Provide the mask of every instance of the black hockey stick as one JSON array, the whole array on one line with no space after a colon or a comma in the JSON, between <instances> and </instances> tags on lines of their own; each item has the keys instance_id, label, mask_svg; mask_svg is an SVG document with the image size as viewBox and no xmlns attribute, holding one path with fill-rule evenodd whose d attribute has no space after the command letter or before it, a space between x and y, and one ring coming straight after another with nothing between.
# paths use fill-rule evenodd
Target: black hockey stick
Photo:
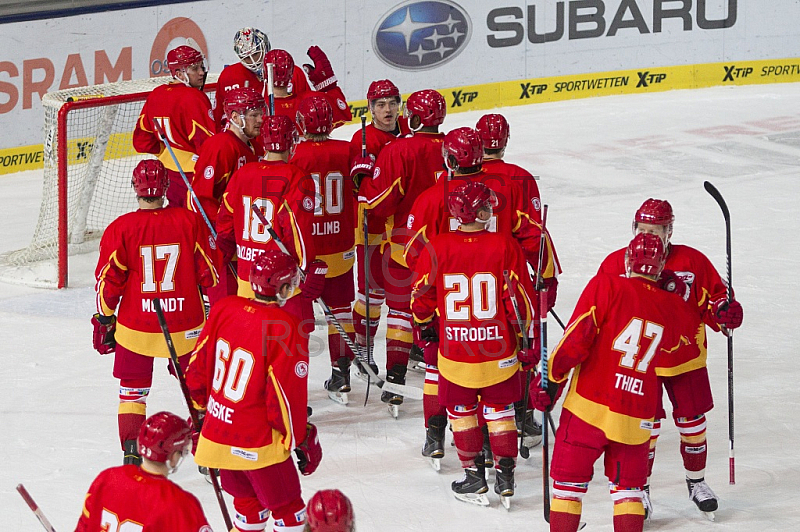
<instances>
[{"instance_id":1,"label":"black hockey stick","mask_svg":"<svg viewBox=\"0 0 800 532\"><path fill-rule=\"evenodd\" d=\"M526 324L522 317L515 294L512 290L512 284L510 279L508 270L504 270L503 275L519 328L521 333L522 349L527 351L529 348L529 340L526 333L527 329ZM522 427L519 438L519 454L524 459L529 458L530 452L528 448L524 446L525 427L528 411L529 391L531 379L531 367L525 370L526 376L526 380L523 397L523 416Z\"/></svg>"},{"instance_id":2,"label":"black hockey stick","mask_svg":"<svg viewBox=\"0 0 800 532\"><path fill-rule=\"evenodd\" d=\"M369 249L368 213L365 203L362 219L364 242L364 265L363 265L365 300L365 346L363 355L359 356L361 366L368 365L370 359L369 355L372 349L371 340L371 317L370 306L369 283L370 264ZM366 115L361 115L361 141L362 139L361 153L362 157L367 157L366 124ZM369 396L369 381L372 377L368 377L368 382L367 391L364 404L366 406ZM360 355L360 353L355 354Z\"/></svg>"},{"instance_id":3,"label":"black hockey stick","mask_svg":"<svg viewBox=\"0 0 800 532\"><path fill-rule=\"evenodd\" d=\"M540 321L540 343L541 349L540 364L541 386L543 390L548 390L547 326L547 302L546 291L543 287L542 277L543 261L543 252L545 244L546 222L548 207L545 203L542 208L542 224L540 241L539 262L537 273L537 286L540 290L538 294ZM549 425L553 424L550 412L546 411L543 413L542 434L542 461L543 471L542 475L543 489L543 513L546 523L550 522L550 483L549 462Z\"/></svg>"},{"instance_id":4,"label":"black hockey stick","mask_svg":"<svg viewBox=\"0 0 800 532\"><path fill-rule=\"evenodd\" d=\"M728 422L729 444L729 484L735 484L734 434L734 368L733 331L727 330L728 369ZM726 229L727 278L727 295L728 303L731 303L733 299L731 266L731 231L730 214L726 203L722 196L716 187L709 182L705 180L704 185L705 190L711 195L718 204L722 212L725 221Z\"/></svg>"},{"instance_id":5,"label":"black hockey stick","mask_svg":"<svg viewBox=\"0 0 800 532\"><path fill-rule=\"evenodd\" d=\"M371 378L371 383L385 391L397 394L411 399L422 400L423 396L422 389L412 386L387 382L380 379L367 364L364 369ZM355 355L359 352L358 348L321 297L315 300L320 306L326 316L337 330L342 338ZM277 234L269 221L259 207L255 203L250 206L253 211L267 230L281 251L286 254L291 255L286 247ZM304 277L304 272L300 270L301 277Z\"/></svg>"},{"instance_id":6,"label":"black hockey stick","mask_svg":"<svg viewBox=\"0 0 800 532\"><path fill-rule=\"evenodd\" d=\"M565 330L565 325L553 309L550 309L549 313L554 317L557 323L558 323L562 330Z\"/></svg>"},{"instance_id":7,"label":"black hockey stick","mask_svg":"<svg viewBox=\"0 0 800 532\"><path fill-rule=\"evenodd\" d=\"M194 427L199 430L200 424L200 420L199 415L193 406L189 391L182 368L180 366L178 358L171 335L166 322L159 298L153 298L152 303L160 326L165 339L175 373L178 378L185 401L189 410ZM214 468L208 468L209 473L214 491L220 507L226 525L228 530L232 529L233 525L225 502L222 493L217 472Z\"/></svg>"},{"instance_id":8,"label":"black hockey stick","mask_svg":"<svg viewBox=\"0 0 800 532\"><path fill-rule=\"evenodd\" d=\"M49 532L56 532L55 529L43 513L25 487L20 482L16 488L31 510L45 529Z\"/></svg>"}]
</instances>

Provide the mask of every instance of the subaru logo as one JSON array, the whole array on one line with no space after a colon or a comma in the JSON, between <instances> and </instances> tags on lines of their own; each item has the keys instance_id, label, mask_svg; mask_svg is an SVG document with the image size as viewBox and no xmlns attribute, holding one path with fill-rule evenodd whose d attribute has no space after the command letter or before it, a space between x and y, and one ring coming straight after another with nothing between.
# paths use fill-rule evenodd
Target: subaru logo
<instances>
[{"instance_id":1,"label":"subaru logo","mask_svg":"<svg viewBox=\"0 0 800 532\"><path fill-rule=\"evenodd\" d=\"M466 47L471 35L471 21L465 10L457 4L448 0L428 1L408 0L382 16L373 33L373 48L381 60L393 67L410 71L432 69L453 59Z\"/></svg>"}]
</instances>

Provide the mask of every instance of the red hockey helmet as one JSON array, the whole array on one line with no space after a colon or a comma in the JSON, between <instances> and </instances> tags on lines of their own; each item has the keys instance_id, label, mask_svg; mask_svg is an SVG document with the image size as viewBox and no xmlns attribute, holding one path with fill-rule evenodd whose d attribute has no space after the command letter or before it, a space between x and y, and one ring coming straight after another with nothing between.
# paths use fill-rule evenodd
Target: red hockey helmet
<instances>
[{"instance_id":1,"label":"red hockey helmet","mask_svg":"<svg viewBox=\"0 0 800 532\"><path fill-rule=\"evenodd\" d=\"M396 85L391 81L387 79L382 80L377 80L372 82L369 87L367 93L367 100L370 101L378 99L395 97L399 103L400 99L400 92Z\"/></svg>"},{"instance_id":2,"label":"red hockey helmet","mask_svg":"<svg viewBox=\"0 0 800 532\"><path fill-rule=\"evenodd\" d=\"M350 532L354 530L355 519L351 501L340 491L335 489L319 490L310 500L307 506L307 522L312 532Z\"/></svg>"},{"instance_id":3,"label":"red hockey helmet","mask_svg":"<svg viewBox=\"0 0 800 532\"><path fill-rule=\"evenodd\" d=\"M169 51L167 55L167 65L169 70L173 77L181 70L189 67L195 64L204 62L204 56L199 50L187 45L181 45Z\"/></svg>"},{"instance_id":4,"label":"red hockey helmet","mask_svg":"<svg viewBox=\"0 0 800 532\"><path fill-rule=\"evenodd\" d=\"M420 127L427 126L434 126L442 124L446 115L446 103L443 96L439 92L429 89L413 92L406 100L403 113L410 123L414 115L420 118Z\"/></svg>"},{"instance_id":5,"label":"red hockey helmet","mask_svg":"<svg viewBox=\"0 0 800 532\"><path fill-rule=\"evenodd\" d=\"M259 92L252 88L248 87L242 87L229 90L225 93L223 105L223 109L227 118L231 117L232 112L236 112L243 114L249 110L256 109L260 109L264 110L266 107L265 99Z\"/></svg>"},{"instance_id":6,"label":"red hockey helmet","mask_svg":"<svg viewBox=\"0 0 800 532\"><path fill-rule=\"evenodd\" d=\"M483 146L479 135L476 130L466 127L460 127L449 132L445 135L442 147L442 153L448 168L466 168L481 165L483 160ZM455 160L455 166L451 167L452 160Z\"/></svg>"},{"instance_id":7,"label":"red hockey helmet","mask_svg":"<svg viewBox=\"0 0 800 532\"><path fill-rule=\"evenodd\" d=\"M477 181L466 181L455 188L448 197L448 207L451 215L463 224L471 223L477 220L478 211L482 209L494 209L498 204L497 198L495 194L489 187L482 183Z\"/></svg>"},{"instance_id":8,"label":"red hockey helmet","mask_svg":"<svg viewBox=\"0 0 800 532\"><path fill-rule=\"evenodd\" d=\"M506 147L510 134L509 124L503 115L499 114L487 114L482 116L476 124L476 128L483 143L484 149L502 149Z\"/></svg>"},{"instance_id":9,"label":"red hockey helmet","mask_svg":"<svg viewBox=\"0 0 800 532\"><path fill-rule=\"evenodd\" d=\"M139 162L133 171L132 179L131 183L138 197L163 197L169 185L169 177L166 169L161 161L154 159L147 159Z\"/></svg>"},{"instance_id":10,"label":"red hockey helmet","mask_svg":"<svg viewBox=\"0 0 800 532\"><path fill-rule=\"evenodd\" d=\"M633 231L635 235L638 228L638 224L642 223L652 225L665 226L664 240L669 243L673 229L674 216L672 208L668 201L650 198L644 202L636 212L633 223Z\"/></svg>"},{"instance_id":11,"label":"red hockey helmet","mask_svg":"<svg viewBox=\"0 0 800 532\"><path fill-rule=\"evenodd\" d=\"M298 105L296 116L298 125L304 134L310 134L321 135L331 133L333 124L333 113L330 104L326 98L319 94L311 94L304 97Z\"/></svg>"},{"instance_id":12,"label":"red hockey helmet","mask_svg":"<svg viewBox=\"0 0 800 532\"><path fill-rule=\"evenodd\" d=\"M251 287L256 294L268 297L276 297L281 287L286 284L296 286L299 279L299 269L297 263L293 257L278 250L268 250L257 257L251 266L250 277Z\"/></svg>"},{"instance_id":13,"label":"red hockey helmet","mask_svg":"<svg viewBox=\"0 0 800 532\"><path fill-rule=\"evenodd\" d=\"M273 63L273 80L274 86L282 88L288 86L293 74L295 65L292 57L287 51L280 49L271 49L266 55L264 59L265 71L266 73L266 64Z\"/></svg>"},{"instance_id":14,"label":"red hockey helmet","mask_svg":"<svg viewBox=\"0 0 800 532\"><path fill-rule=\"evenodd\" d=\"M234 50L243 65L261 78L263 75L263 62L265 55L271 48L269 40L266 34L258 29L250 27L246 27L238 30L234 37Z\"/></svg>"},{"instance_id":15,"label":"red hockey helmet","mask_svg":"<svg viewBox=\"0 0 800 532\"><path fill-rule=\"evenodd\" d=\"M288 117L283 115L266 116L260 131L263 146L266 151L273 152L282 152L291 149L298 139L294 122Z\"/></svg>"},{"instance_id":16,"label":"red hockey helmet","mask_svg":"<svg viewBox=\"0 0 800 532\"><path fill-rule=\"evenodd\" d=\"M188 423L177 415L164 411L152 415L143 423L138 434L137 445L139 454L144 458L157 462L166 462L174 452L187 450L191 442L192 431Z\"/></svg>"},{"instance_id":17,"label":"red hockey helmet","mask_svg":"<svg viewBox=\"0 0 800 532\"><path fill-rule=\"evenodd\" d=\"M645 275L657 278L663 270L666 260L665 244L659 236L653 234L641 233L635 236L628 246L625 257L626 261L626 268L629 274L634 273Z\"/></svg>"}]
</instances>

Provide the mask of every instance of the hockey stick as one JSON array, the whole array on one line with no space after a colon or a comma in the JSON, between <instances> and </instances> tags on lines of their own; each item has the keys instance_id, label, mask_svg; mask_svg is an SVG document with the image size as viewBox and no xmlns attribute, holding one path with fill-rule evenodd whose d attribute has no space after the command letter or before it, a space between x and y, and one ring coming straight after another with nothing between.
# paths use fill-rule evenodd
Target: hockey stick
<instances>
[{"instance_id":1,"label":"hockey stick","mask_svg":"<svg viewBox=\"0 0 800 532\"><path fill-rule=\"evenodd\" d=\"M20 483L15 487L31 510L45 529L49 532L56 532L55 529L43 513L25 487Z\"/></svg>"},{"instance_id":2,"label":"hockey stick","mask_svg":"<svg viewBox=\"0 0 800 532\"><path fill-rule=\"evenodd\" d=\"M562 330L565 330L565 325L553 309L550 309L549 313L554 317L557 323L558 323Z\"/></svg>"},{"instance_id":3,"label":"hockey stick","mask_svg":"<svg viewBox=\"0 0 800 532\"><path fill-rule=\"evenodd\" d=\"M201 425L199 415L193 405L183 371L179 363L178 358L171 335L168 328L159 298L152 298L152 304L157 316L158 321L167 345L174 371L178 378L185 401L189 410L193 425L198 429ZM229 531L233 526L229 513L223 497L217 472L214 468L208 468L209 473L214 491L220 507L226 525Z\"/></svg>"},{"instance_id":4,"label":"hockey stick","mask_svg":"<svg viewBox=\"0 0 800 532\"><path fill-rule=\"evenodd\" d=\"M543 415L542 434L542 452L543 472L542 476L543 486L543 510L545 522L550 523L549 454L549 425L553 424L550 412L545 411ZM541 386L544 391L548 389L547 327L547 304L546 289L541 288L538 295L540 322L540 343L541 349L540 364ZM545 203L542 208L542 220L539 256L539 268L537 272L537 288L543 285L542 281L543 255L545 243L545 230L548 207Z\"/></svg>"},{"instance_id":5,"label":"hockey stick","mask_svg":"<svg viewBox=\"0 0 800 532\"><path fill-rule=\"evenodd\" d=\"M511 288L512 286L508 270L504 270L503 275L506 285L509 291L509 295L514 311L519 328L521 333L522 349L527 351L529 348L529 341L526 333L527 329L521 315L516 297ZM531 368L525 369L526 375L526 380L523 403L524 412L522 424L522 428L519 438L519 454L523 459L527 459L530 455L529 449L524 446L524 428L527 418L528 410L529 390L531 379Z\"/></svg>"},{"instance_id":6,"label":"hockey stick","mask_svg":"<svg viewBox=\"0 0 800 532\"><path fill-rule=\"evenodd\" d=\"M372 384L385 391L397 394L411 399L422 400L423 396L422 389L412 386L387 382L379 378L368 365L365 369L371 379ZM354 353L358 353L359 351L356 345L346 332L322 298L319 298L315 300L320 306L327 317L337 330L342 338ZM256 204L252 204L251 208L270 235L283 253L291 255L261 210ZM301 277L304 277L304 272L300 271Z\"/></svg>"},{"instance_id":7,"label":"hockey stick","mask_svg":"<svg viewBox=\"0 0 800 532\"><path fill-rule=\"evenodd\" d=\"M362 219L364 242L364 266L363 264L365 299L365 346L363 354L356 353L359 357L361 366L368 365L371 347L371 314L370 310L369 277L370 269L369 250L368 214L365 203ZM362 114L361 121L361 141L362 139L361 153L362 157L367 157L366 128L366 116ZM364 404L366 406L369 395L369 381ZM368 377L368 382L371 378L372 377Z\"/></svg>"},{"instance_id":8,"label":"hockey stick","mask_svg":"<svg viewBox=\"0 0 800 532\"><path fill-rule=\"evenodd\" d=\"M728 422L729 444L729 484L735 484L734 432L734 370L733 331L729 330L727 334L728 376ZM729 304L733 301L731 261L731 231L730 214L726 203L721 194L716 187L709 182L705 180L704 185L705 190L711 195L718 204L722 212L725 221L726 229L727 278L727 298Z\"/></svg>"},{"instance_id":9,"label":"hockey stick","mask_svg":"<svg viewBox=\"0 0 800 532\"><path fill-rule=\"evenodd\" d=\"M275 112L274 93L274 67L273 63L266 63L267 77L267 88L269 111L269 116L274 116Z\"/></svg>"}]
</instances>

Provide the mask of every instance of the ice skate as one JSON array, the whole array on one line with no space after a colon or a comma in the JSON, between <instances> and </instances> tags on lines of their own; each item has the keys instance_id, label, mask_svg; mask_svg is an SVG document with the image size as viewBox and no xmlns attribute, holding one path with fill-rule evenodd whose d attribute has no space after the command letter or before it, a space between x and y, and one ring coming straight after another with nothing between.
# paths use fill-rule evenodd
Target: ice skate
<instances>
[{"instance_id":1,"label":"ice skate","mask_svg":"<svg viewBox=\"0 0 800 532\"><path fill-rule=\"evenodd\" d=\"M384 391L381 396L381 401L387 403L389 411L393 418L397 419L399 416L399 407L403 402L404 399L402 395ZM396 364L387 372L386 381L392 383L405 385L405 378L408 367Z\"/></svg>"},{"instance_id":2,"label":"ice skate","mask_svg":"<svg viewBox=\"0 0 800 532\"><path fill-rule=\"evenodd\" d=\"M715 521L714 511L718 510L718 498L705 481L704 479L694 480L686 478L690 498L709 521Z\"/></svg>"},{"instance_id":3,"label":"ice skate","mask_svg":"<svg viewBox=\"0 0 800 532\"><path fill-rule=\"evenodd\" d=\"M653 509L652 504L650 498L650 490L649 485L645 485L643 489L643 496L642 500L644 508L645 516L645 521L651 521L653 513Z\"/></svg>"},{"instance_id":4,"label":"ice skate","mask_svg":"<svg viewBox=\"0 0 800 532\"><path fill-rule=\"evenodd\" d=\"M333 367L330 379L326 380L324 385L330 399L339 404L348 405L348 397L347 393L351 390L350 383L350 360L346 357L340 357L337 361L337 367Z\"/></svg>"},{"instance_id":5,"label":"ice skate","mask_svg":"<svg viewBox=\"0 0 800 532\"><path fill-rule=\"evenodd\" d=\"M526 411L522 408L517 408L515 412L515 418L518 434L522 434L522 445L529 455L529 451L540 444L542 440L542 429L541 424L534 418L534 410L530 409ZM529 456L523 456L526 460Z\"/></svg>"},{"instance_id":6,"label":"ice skate","mask_svg":"<svg viewBox=\"0 0 800 532\"><path fill-rule=\"evenodd\" d=\"M445 431L447 424L445 416L436 415L438 416L432 416L428 423L428 427L426 431L426 440L422 450L422 455L429 459L434 470L438 472L441 468L441 458L445 456L444 445Z\"/></svg>"},{"instance_id":7,"label":"ice skate","mask_svg":"<svg viewBox=\"0 0 800 532\"><path fill-rule=\"evenodd\" d=\"M125 440L123 446L124 448L123 465L127 465L130 464L140 466L142 462L141 456L138 454L137 440L134 439L130 440Z\"/></svg>"},{"instance_id":8,"label":"ice skate","mask_svg":"<svg viewBox=\"0 0 800 532\"><path fill-rule=\"evenodd\" d=\"M515 483L514 476L515 463L513 458L506 457L500 458L496 472L494 491L501 497L501 502L506 510L510 510L511 498L514 494Z\"/></svg>"},{"instance_id":9,"label":"ice skate","mask_svg":"<svg viewBox=\"0 0 800 532\"><path fill-rule=\"evenodd\" d=\"M424 361L424 358L422 349L415 345L412 345L409 356L409 367L414 370L424 372L426 371L426 365Z\"/></svg>"},{"instance_id":10,"label":"ice skate","mask_svg":"<svg viewBox=\"0 0 800 532\"><path fill-rule=\"evenodd\" d=\"M476 459L475 466L464 469L464 479L452 482L451 487L456 498L465 502L482 506L489 506L489 501L486 494L488 491L488 485L485 476L483 464L483 457L479 455Z\"/></svg>"},{"instance_id":11,"label":"ice skate","mask_svg":"<svg viewBox=\"0 0 800 532\"><path fill-rule=\"evenodd\" d=\"M377 377L379 369L374 360L372 347L371 346L370 351L365 360L364 351L366 350L365 346L358 346L361 347L361 351L355 359L356 372L356 376L360 379L366 382L371 378L363 366L365 362Z\"/></svg>"}]
</instances>

